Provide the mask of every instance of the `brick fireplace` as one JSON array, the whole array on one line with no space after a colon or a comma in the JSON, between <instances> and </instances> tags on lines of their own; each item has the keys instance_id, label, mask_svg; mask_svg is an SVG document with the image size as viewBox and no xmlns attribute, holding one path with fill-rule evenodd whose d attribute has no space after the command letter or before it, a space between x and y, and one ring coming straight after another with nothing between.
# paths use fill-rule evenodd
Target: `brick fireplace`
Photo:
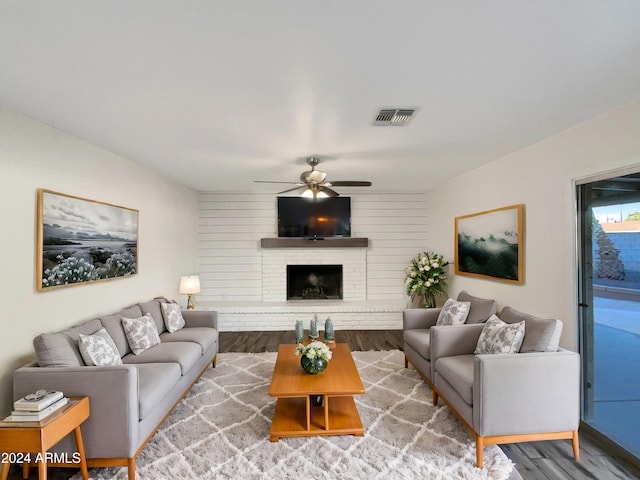
<instances>
[{"instance_id":1,"label":"brick fireplace","mask_svg":"<svg viewBox=\"0 0 640 480\"><path fill-rule=\"evenodd\" d=\"M311 319L317 316L322 326L327 316L331 318L337 331L355 329L394 329L401 328L401 312L405 301L367 299L367 248L262 248L261 253L261 272L262 300L258 302L244 302L227 305L217 302L211 306L217 313L224 331L293 330L296 321L301 320L307 329ZM342 266L342 298L287 299L287 266L302 266L306 268L312 266L316 275L320 267L329 267Z\"/></svg>"}]
</instances>

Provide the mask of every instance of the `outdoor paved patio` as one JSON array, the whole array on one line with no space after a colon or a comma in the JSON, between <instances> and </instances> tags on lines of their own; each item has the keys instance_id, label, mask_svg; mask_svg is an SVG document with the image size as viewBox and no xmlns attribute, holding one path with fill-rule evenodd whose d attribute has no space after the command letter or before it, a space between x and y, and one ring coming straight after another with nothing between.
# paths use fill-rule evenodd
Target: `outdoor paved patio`
<instances>
[{"instance_id":1,"label":"outdoor paved patio","mask_svg":"<svg viewBox=\"0 0 640 480\"><path fill-rule=\"evenodd\" d=\"M595 417L590 423L635 455L640 457L640 391L640 302L594 297L595 339Z\"/></svg>"}]
</instances>

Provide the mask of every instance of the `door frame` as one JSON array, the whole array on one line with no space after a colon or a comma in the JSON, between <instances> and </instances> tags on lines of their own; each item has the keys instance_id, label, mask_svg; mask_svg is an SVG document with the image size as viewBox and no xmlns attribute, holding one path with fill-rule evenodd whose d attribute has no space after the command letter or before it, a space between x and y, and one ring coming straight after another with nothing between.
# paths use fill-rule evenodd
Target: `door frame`
<instances>
[{"instance_id":1,"label":"door frame","mask_svg":"<svg viewBox=\"0 0 640 480\"><path fill-rule=\"evenodd\" d=\"M572 183L572 190L574 210L574 294L578 332L578 346L581 359L581 406L580 429L588 434L600 444L603 449L617 456L635 466L640 468L640 459L584 420L589 415L593 414L593 367L589 375L589 365L593 366L593 328L594 324L593 303L593 253L592 242L587 247L583 241L585 230L592 235L592 220L586 221L584 213L581 209L585 199L578 191L581 186L612 178L636 173L640 173L640 163L635 163L630 165L601 172L573 178ZM587 270L583 269L582 259L588 252L590 261ZM590 324L592 328L590 332L586 332L585 326ZM591 356L585 355L585 352L591 352ZM591 404L585 404L591 397ZM591 385L584 384L591 381ZM589 276L591 281L587 282Z\"/></svg>"}]
</instances>

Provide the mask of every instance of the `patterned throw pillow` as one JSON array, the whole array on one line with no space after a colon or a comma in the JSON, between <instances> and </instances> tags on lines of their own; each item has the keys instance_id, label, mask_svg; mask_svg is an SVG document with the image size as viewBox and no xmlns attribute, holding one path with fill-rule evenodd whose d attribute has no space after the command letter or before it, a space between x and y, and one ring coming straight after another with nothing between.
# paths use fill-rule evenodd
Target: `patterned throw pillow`
<instances>
[{"instance_id":1,"label":"patterned throw pillow","mask_svg":"<svg viewBox=\"0 0 640 480\"><path fill-rule=\"evenodd\" d=\"M160 340L155 323L149 312L142 317L133 319L122 317L122 324L130 347L134 354L137 355L157 344L159 344Z\"/></svg>"},{"instance_id":2,"label":"patterned throw pillow","mask_svg":"<svg viewBox=\"0 0 640 480\"><path fill-rule=\"evenodd\" d=\"M455 325L464 324L470 309L470 302L462 302L449 298L442 307L435 325Z\"/></svg>"},{"instance_id":3,"label":"patterned throw pillow","mask_svg":"<svg viewBox=\"0 0 640 480\"><path fill-rule=\"evenodd\" d=\"M474 353L479 354L514 353L518 353L523 342L525 331L525 321L512 324L508 324L499 319L496 315L492 315L487 321L483 328Z\"/></svg>"},{"instance_id":4,"label":"patterned throw pillow","mask_svg":"<svg viewBox=\"0 0 640 480\"><path fill-rule=\"evenodd\" d=\"M174 332L181 329L185 326L185 322L180 309L179 305L172 303L161 303L162 311L166 328L170 332Z\"/></svg>"},{"instance_id":5,"label":"patterned throw pillow","mask_svg":"<svg viewBox=\"0 0 640 480\"><path fill-rule=\"evenodd\" d=\"M87 365L94 366L117 365L122 364L122 360L115 344L105 328L101 328L92 335L79 334L79 350L84 361Z\"/></svg>"}]
</instances>

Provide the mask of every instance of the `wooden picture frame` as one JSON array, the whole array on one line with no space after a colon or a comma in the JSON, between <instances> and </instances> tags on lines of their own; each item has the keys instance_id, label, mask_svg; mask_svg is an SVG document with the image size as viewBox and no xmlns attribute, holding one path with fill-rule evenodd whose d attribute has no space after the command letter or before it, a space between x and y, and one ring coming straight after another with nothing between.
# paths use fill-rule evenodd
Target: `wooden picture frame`
<instances>
[{"instance_id":1,"label":"wooden picture frame","mask_svg":"<svg viewBox=\"0 0 640 480\"><path fill-rule=\"evenodd\" d=\"M455 273L459 274L491 279L514 283L524 283L524 204L519 204L468 215L460 216L455 218Z\"/></svg>"},{"instance_id":2,"label":"wooden picture frame","mask_svg":"<svg viewBox=\"0 0 640 480\"><path fill-rule=\"evenodd\" d=\"M138 210L64 194L44 189L37 190L36 290L41 291L131 276L138 272Z\"/></svg>"}]
</instances>

